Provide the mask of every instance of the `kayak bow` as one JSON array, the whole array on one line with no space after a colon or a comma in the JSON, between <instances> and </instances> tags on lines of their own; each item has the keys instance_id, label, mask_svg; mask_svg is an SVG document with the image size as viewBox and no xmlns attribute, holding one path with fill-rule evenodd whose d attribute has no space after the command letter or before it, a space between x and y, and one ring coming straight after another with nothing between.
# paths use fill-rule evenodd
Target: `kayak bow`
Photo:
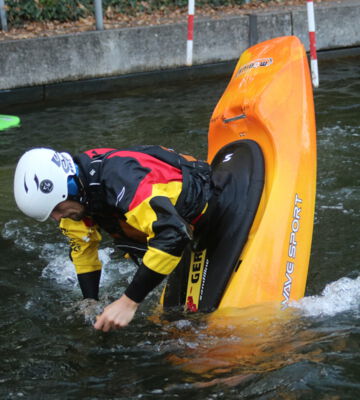
<instances>
[{"instance_id":1,"label":"kayak bow","mask_svg":"<svg viewBox=\"0 0 360 400\"><path fill-rule=\"evenodd\" d=\"M307 277L313 229L316 185L316 136L315 117L311 79L305 49L298 38L292 36L274 39L258 44L243 53L236 67L228 87L216 107L211 118L209 134L209 162L213 159L216 153L231 141L249 139L255 141L260 147L263 153L265 164L265 177L264 188L260 204L245 247L238 258L242 259L240 269L232 275L219 307L242 307L272 301L280 302L285 306L292 300L296 300L304 296Z\"/></svg>"},{"instance_id":2,"label":"kayak bow","mask_svg":"<svg viewBox=\"0 0 360 400\"><path fill-rule=\"evenodd\" d=\"M286 307L291 300L297 300L304 295L309 263L313 227L316 183L316 131L312 87L306 52L298 38L292 36L273 39L259 44L245 51L238 62L231 79L211 118L208 137L208 161L212 164L215 175L225 169L231 175L233 184L238 186L232 193L239 194L230 203L231 212L212 232L217 241L200 253L186 252L180 264L169 278L162 300L164 307L182 306L191 311L207 311L231 307L240 308L268 302L277 302Z\"/></svg>"}]
</instances>

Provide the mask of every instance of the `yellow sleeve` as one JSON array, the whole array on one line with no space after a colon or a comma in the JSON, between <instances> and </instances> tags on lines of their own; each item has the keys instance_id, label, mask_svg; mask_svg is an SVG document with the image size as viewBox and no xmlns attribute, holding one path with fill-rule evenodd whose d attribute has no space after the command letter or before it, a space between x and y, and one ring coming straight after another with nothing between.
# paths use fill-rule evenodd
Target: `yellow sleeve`
<instances>
[{"instance_id":1,"label":"yellow sleeve","mask_svg":"<svg viewBox=\"0 0 360 400\"><path fill-rule=\"evenodd\" d=\"M84 221L77 221L67 218L62 218L59 226L63 234L69 239L71 248L71 257L76 269L77 274L81 274L95 271L101 269L101 263L98 256L98 252L99 244L102 238L97 226L95 225L90 227L85 224Z\"/></svg>"},{"instance_id":2,"label":"yellow sleeve","mask_svg":"<svg viewBox=\"0 0 360 400\"><path fill-rule=\"evenodd\" d=\"M147 241L148 247L142 261L146 267L155 272L165 275L170 274L176 267L180 261L185 247L190 239L187 230L186 222L181 217L178 213L175 207L176 202L182 190L182 182L175 181L165 184L153 184L151 195L125 214L128 224L147 235Z\"/></svg>"}]
</instances>

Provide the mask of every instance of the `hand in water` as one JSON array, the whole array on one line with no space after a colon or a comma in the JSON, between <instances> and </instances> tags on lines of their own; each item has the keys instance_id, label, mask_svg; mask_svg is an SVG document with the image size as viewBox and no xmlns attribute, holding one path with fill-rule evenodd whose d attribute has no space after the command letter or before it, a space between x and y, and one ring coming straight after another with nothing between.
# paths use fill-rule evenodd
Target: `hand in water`
<instances>
[{"instance_id":1,"label":"hand in water","mask_svg":"<svg viewBox=\"0 0 360 400\"><path fill-rule=\"evenodd\" d=\"M95 320L96 314L97 316L102 309L102 305L99 301L92 299L84 299L77 303L77 308L78 308L77 312L84 317L85 321L93 324Z\"/></svg>"},{"instance_id":2,"label":"hand in water","mask_svg":"<svg viewBox=\"0 0 360 400\"><path fill-rule=\"evenodd\" d=\"M96 317L96 322L93 328L107 332L113 329L118 329L127 326L132 320L139 305L124 294L121 298L112 303L106 307L101 315Z\"/></svg>"}]
</instances>

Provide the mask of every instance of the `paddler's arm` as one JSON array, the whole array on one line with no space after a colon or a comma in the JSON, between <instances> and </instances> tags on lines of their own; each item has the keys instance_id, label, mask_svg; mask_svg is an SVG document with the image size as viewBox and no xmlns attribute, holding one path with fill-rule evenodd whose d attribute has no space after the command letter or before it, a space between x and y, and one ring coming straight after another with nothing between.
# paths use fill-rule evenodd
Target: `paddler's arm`
<instances>
[{"instance_id":1,"label":"paddler's arm","mask_svg":"<svg viewBox=\"0 0 360 400\"><path fill-rule=\"evenodd\" d=\"M191 234L185 221L177 214L176 210L168 198L158 196L142 206L137 208L134 212L126 215L128 223L136 229L146 233L148 237L148 249L145 254L142 263L138 269L132 281L122 297L105 308L102 314L98 316L94 328L106 332L110 330L127 326L132 320L139 305L150 292L163 281L164 278L174 270L180 260L184 249L191 239Z\"/></svg>"},{"instance_id":2,"label":"paddler's arm","mask_svg":"<svg viewBox=\"0 0 360 400\"><path fill-rule=\"evenodd\" d=\"M98 300L99 285L100 281L101 274L101 270L97 270L90 272L77 274L77 276L80 288L82 292L84 300L85 299L91 299Z\"/></svg>"},{"instance_id":3,"label":"paddler's arm","mask_svg":"<svg viewBox=\"0 0 360 400\"><path fill-rule=\"evenodd\" d=\"M75 221L67 218L60 221L60 228L63 234L68 237L70 244L70 257L75 267L79 283L84 299L93 299L98 300L98 295L101 272L101 263L98 257L98 249L101 236L97 227L91 220Z\"/></svg>"},{"instance_id":4,"label":"paddler's arm","mask_svg":"<svg viewBox=\"0 0 360 400\"><path fill-rule=\"evenodd\" d=\"M148 247L141 264L125 293L130 298L136 302L140 302L174 270L180 261L184 250L187 245L192 239L192 232L189 225L178 213L176 209L168 197L162 196L154 196L151 200L140 205L134 210L126 214L127 222L135 228L147 233Z\"/></svg>"},{"instance_id":5,"label":"paddler's arm","mask_svg":"<svg viewBox=\"0 0 360 400\"><path fill-rule=\"evenodd\" d=\"M128 325L132 320L140 304L145 297L149 293L158 285L162 282L166 275L160 274L153 271L148 268L143 264L141 264L136 273L132 281L122 296L117 300L106 307L101 315L97 317L97 320L93 328L107 332L112 329L122 328Z\"/></svg>"}]
</instances>

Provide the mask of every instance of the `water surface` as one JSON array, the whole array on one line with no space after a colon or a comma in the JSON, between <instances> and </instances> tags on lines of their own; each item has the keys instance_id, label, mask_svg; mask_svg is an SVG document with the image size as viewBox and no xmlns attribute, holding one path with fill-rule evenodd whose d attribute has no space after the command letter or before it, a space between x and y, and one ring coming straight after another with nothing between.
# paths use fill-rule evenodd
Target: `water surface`
<instances>
[{"instance_id":1,"label":"water surface","mask_svg":"<svg viewBox=\"0 0 360 400\"><path fill-rule=\"evenodd\" d=\"M160 288L148 297L131 326L121 331L107 334L94 331L91 324L97 309L84 314L73 267L67 256L67 244L52 222L34 223L17 211L12 194L13 173L17 160L24 151L33 146L49 146L74 153L94 147L120 147L135 144L161 144L202 158L206 157L206 138L210 114L231 76L220 76L210 79L170 84L126 91L109 96L100 96L54 104L25 106L15 111L22 119L21 127L0 133L0 299L0 359L0 397L6 399L137 399L141 398L186 399L357 399L360 392L360 308L359 245L360 227L359 203L360 91L360 56L327 59L320 63L320 86L315 95L318 137L318 185L314 237L306 297L284 314L275 309L257 307L237 312L221 321L222 329L202 315L165 315L159 312L157 305ZM104 269L101 285L101 306L118 297L126 286L135 268L115 254L110 238L105 237L101 253Z\"/></svg>"}]
</instances>

